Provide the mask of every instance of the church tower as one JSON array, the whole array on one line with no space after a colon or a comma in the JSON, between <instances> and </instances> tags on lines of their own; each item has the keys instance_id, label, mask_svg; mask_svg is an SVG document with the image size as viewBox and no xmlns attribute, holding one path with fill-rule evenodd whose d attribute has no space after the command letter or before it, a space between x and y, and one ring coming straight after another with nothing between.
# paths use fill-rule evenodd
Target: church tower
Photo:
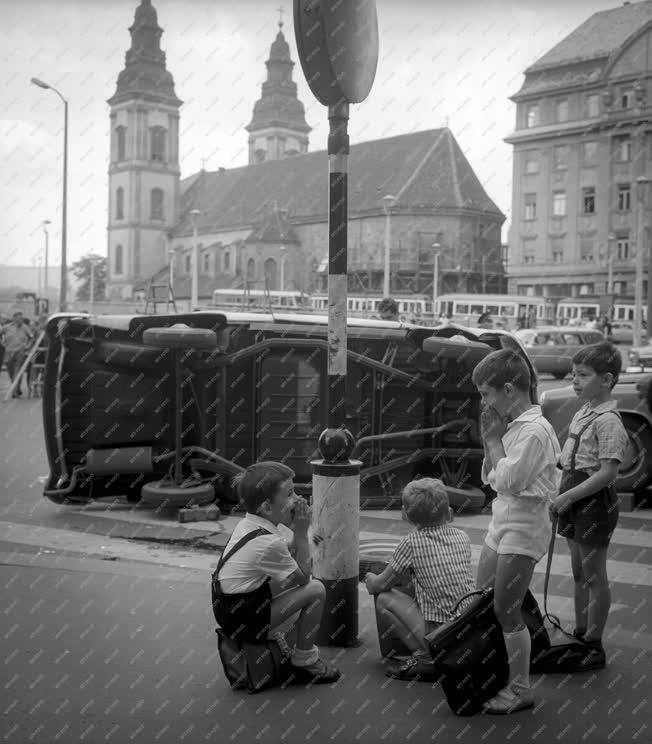
<instances>
[{"instance_id":1,"label":"church tower","mask_svg":"<svg viewBox=\"0 0 652 744\"><path fill-rule=\"evenodd\" d=\"M162 29L158 26L157 13L149 0L141 0L130 28L131 46L125 56L125 66L118 76L116 91L108 101L110 108L110 148L107 291L112 299L131 299L133 285L140 279L148 279L168 262L168 233L176 223L179 200L179 109L182 103L175 94L173 77L166 69L165 53L160 48Z\"/></svg>"},{"instance_id":2,"label":"church tower","mask_svg":"<svg viewBox=\"0 0 652 744\"><path fill-rule=\"evenodd\" d=\"M249 165L269 160L276 160L308 151L308 133L313 129L306 124L304 105L297 99L297 85L292 79L292 69L294 65L290 57L290 49L282 31L283 23L281 18L277 35L271 46L269 58L266 62L267 72L267 79L262 85L262 93L260 99L255 103L252 121L246 128L249 133Z\"/></svg>"}]
</instances>

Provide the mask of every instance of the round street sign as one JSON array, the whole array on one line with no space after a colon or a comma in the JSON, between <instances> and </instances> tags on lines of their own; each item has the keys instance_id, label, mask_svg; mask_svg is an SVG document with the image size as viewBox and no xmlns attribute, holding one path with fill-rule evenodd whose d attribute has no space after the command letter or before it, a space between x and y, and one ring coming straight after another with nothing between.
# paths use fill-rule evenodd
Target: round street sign
<instances>
[{"instance_id":1,"label":"round street sign","mask_svg":"<svg viewBox=\"0 0 652 744\"><path fill-rule=\"evenodd\" d=\"M369 94L376 74L378 55L378 27L375 0L294 0L294 20L297 49L303 72L312 92L320 103L329 106L342 102L361 103Z\"/></svg>"}]
</instances>

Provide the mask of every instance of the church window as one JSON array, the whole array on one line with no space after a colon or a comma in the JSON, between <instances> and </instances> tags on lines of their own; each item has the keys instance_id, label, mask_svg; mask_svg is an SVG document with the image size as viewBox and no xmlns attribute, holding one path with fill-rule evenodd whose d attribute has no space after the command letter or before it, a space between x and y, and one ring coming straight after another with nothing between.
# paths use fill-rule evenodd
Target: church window
<instances>
[{"instance_id":1,"label":"church window","mask_svg":"<svg viewBox=\"0 0 652 744\"><path fill-rule=\"evenodd\" d=\"M154 127L150 129L150 160L154 161L163 162L165 161L165 146L166 132L164 128L160 127Z\"/></svg>"},{"instance_id":2,"label":"church window","mask_svg":"<svg viewBox=\"0 0 652 744\"><path fill-rule=\"evenodd\" d=\"M117 155L117 160L122 161L126 159L126 126L118 126L115 131L116 131Z\"/></svg>"},{"instance_id":3,"label":"church window","mask_svg":"<svg viewBox=\"0 0 652 744\"><path fill-rule=\"evenodd\" d=\"M270 290L276 290L280 288L277 285L277 262L272 258L268 258L264 264L264 268L266 288Z\"/></svg>"},{"instance_id":4,"label":"church window","mask_svg":"<svg viewBox=\"0 0 652 744\"><path fill-rule=\"evenodd\" d=\"M124 260L123 251L123 246L119 244L115 246L114 259L114 275L123 275L123 258Z\"/></svg>"},{"instance_id":5,"label":"church window","mask_svg":"<svg viewBox=\"0 0 652 744\"><path fill-rule=\"evenodd\" d=\"M210 255L209 253L205 253L203 257L203 272L205 273L209 273L210 271Z\"/></svg>"},{"instance_id":6,"label":"church window","mask_svg":"<svg viewBox=\"0 0 652 744\"><path fill-rule=\"evenodd\" d=\"M226 251L223 256L223 270L226 272L230 270L230 255L229 251Z\"/></svg>"},{"instance_id":7,"label":"church window","mask_svg":"<svg viewBox=\"0 0 652 744\"><path fill-rule=\"evenodd\" d=\"M164 212L163 203L164 195L163 190L159 188L151 189L151 205L150 216L152 220L164 220Z\"/></svg>"},{"instance_id":8,"label":"church window","mask_svg":"<svg viewBox=\"0 0 652 744\"><path fill-rule=\"evenodd\" d=\"M188 275L191 271L192 265L192 257L190 253L185 254L185 271Z\"/></svg>"},{"instance_id":9,"label":"church window","mask_svg":"<svg viewBox=\"0 0 652 744\"><path fill-rule=\"evenodd\" d=\"M253 258L250 258L247 264L247 278L250 280L254 279L256 270L255 261Z\"/></svg>"},{"instance_id":10,"label":"church window","mask_svg":"<svg viewBox=\"0 0 652 744\"><path fill-rule=\"evenodd\" d=\"M264 149L257 149L255 152L255 158L257 163L261 163L265 161L266 157L266 153Z\"/></svg>"},{"instance_id":11,"label":"church window","mask_svg":"<svg viewBox=\"0 0 652 744\"><path fill-rule=\"evenodd\" d=\"M119 220L124 219L124 190L122 187L118 187L116 191L116 197L115 218Z\"/></svg>"}]
</instances>

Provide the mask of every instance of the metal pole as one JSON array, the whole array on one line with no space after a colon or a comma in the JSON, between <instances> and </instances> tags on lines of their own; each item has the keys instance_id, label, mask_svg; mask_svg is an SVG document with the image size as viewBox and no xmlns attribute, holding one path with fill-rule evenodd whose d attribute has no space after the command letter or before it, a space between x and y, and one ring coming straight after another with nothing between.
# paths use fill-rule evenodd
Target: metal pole
<instances>
[{"instance_id":1,"label":"metal pole","mask_svg":"<svg viewBox=\"0 0 652 744\"><path fill-rule=\"evenodd\" d=\"M44 280L43 294L46 300L48 299L49 289L48 273L49 269L49 234L46 226L44 226L45 238Z\"/></svg>"},{"instance_id":2,"label":"metal pole","mask_svg":"<svg viewBox=\"0 0 652 744\"><path fill-rule=\"evenodd\" d=\"M485 294L486 292L486 256L482 256L481 263L482 261L482 293Z\"/></svg>"},{"instance_id":3,"label":"metal pole","mask_svg":"<svg viewBox=\"0 0 652 744\"><path fill-rule=\"evenodd\" d=\"M68 150L68 103L64 98L64 141L63 164L63 192L62 215L62 234L61 257L61 277L60 300L60 312L66 312L67 308L67 172Z\"/></svg>"},{"instance_id":4,"label":"metal pole","mask_svg":"<svg viewBox=\"0 0 652 744\"><path fill-rule=\"evenodd\" d=\"M196 222L194 222L193 227L192 267L192 280L191 303L191 311L195 310L198 305L198 260L197 229Z\"/></svg>"},{"instance_id":5,"label":"metal pole","mask_svg":"<svg viewBox=\"0 0 652 744\"><path fill-rule=\"evenodd\" d=\"M635 278L634 317L633 340L633 346L640 346L642 341L642 317L643 295L642 287L643 279L644 257L646 249L646 230L644 222L648 179L642 176L637 179L636 241Z\"/></svg>"},{"instance_id":6,"label":"metal pole","mask_svg":"<svg viewBox=\"0 0 652 744\"><path fill-rule=\"evenodd\" d=\"M646 329L644 334L642 334L645 338L650 339L652 336L652 332L650 324L652 319L652 250L649 243L647 247L648 253L647 286L647 292L646 323Z\"/></svg>"},{"instance_id":7,"label":"metal pole","mask_svg":"<svg viewBox=\"0 0 652 744\"><path fill-rule=\"evenodd\" d=\"M390 218L390 211L391 207L390 203L385 203L385 213L386 217L385 224L385 235L384 258L383 291L383 297L390 297L390 233L391 229Z\"/></svg>"},{"instance_id":8,"label":"metal pole","mask_svg":"<svg viewBox=\"0 0 652 744\"><path fill-rule=\"evenodd\" d=\"M92 314L94 311L94 296L95 294L94 290L95 278L94 276L95 272L94 270L95 262L92 257L90 260L91 271L90 269L90 313Z\"/></svg>"},{"instance_id":9,"label":"metal pole","mask_svg":"<svg viewBox=\"0 0 652 744\"><path fill-rule=\"evenodd\" d=\"M436 305L438 297L439 279L439 259L440 255L439 250L435 249L433 256L434 256L433 269L433 318L436 322L437 314L436 309Z\"/></svg>"}]
</instances>

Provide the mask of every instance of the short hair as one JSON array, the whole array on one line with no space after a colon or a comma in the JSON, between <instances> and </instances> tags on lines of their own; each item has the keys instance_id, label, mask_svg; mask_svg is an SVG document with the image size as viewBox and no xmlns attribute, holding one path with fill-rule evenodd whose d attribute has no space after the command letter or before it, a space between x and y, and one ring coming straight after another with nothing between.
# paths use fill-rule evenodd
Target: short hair
<instances>
[{"instance_id":1,"label":"short hair","mask_svg":"<svg viewBox=\"0 0 652 744\"><path fill-rule=\"evenodd\" d=\"M19 310L18 310L14 312L12 316L14 318L20 315L24 317L24 315L23 311Z\"/></svg>"},{"instance_id":2,"label":"short hair","mask_svg":"<svg viewBox=\"0 0 652 744\"><path fill-rule=\"evenodd\" d=\"M612 373L613 378L612 388L617 381L622 368L622 358L618 349L612 344L608 342L600 342L600 343L583 347L575 353L572 359L573 365L583 365L588 367L598 374Z\"/></svg>"},{"instance_id":3,"label":"short hair","mask_svg":"<svg viewBox=\"0 0 652 744\"><path fill-rule=\"evenodd\" d=\"M397 302L391 298L384 298L379 302L378 309L378 313L389 313L398 314L399 310Z\"/></svg>"},{"instance_id":4,"label":"short hair","mask_svg":"<svg viewBox=\"0 0 652 744\"><path fill-rule=\"evenodd\" d=\"M477 386L485 384L500 390L507 383L513 384L515 388L523 392L529 391L532 383L530 370L524 358L518 352L508 349L503 349L489 354L477 364L472 375L472 381Z\"/></svg>"},{"instance_id":5,"label":"short hair","mask_svg":"<svg viewBox=\"0 0 652 744\"><path fill-rule=\"evenodd\" d=\"M441 480L432 478L421 478L410 482L404 488L402 494L402 504L408 519L412 523L423 526L439 524L447 520L449 515L449 501L446 489Z\"/></svg>"},{"instance_id":6,"label":"short hair","mask_svg":"<svg viewBox=\"0 0 652 744\"><path fill-rule=\"evenodd\" d=\"M232 479L232 484L236 491L240 500L244 505L248 513L255 514L266 500L273 498L280 484L285 481L294 478L295 474L293 470L283 463L271 461L263 461L251 465Z\"/></svg>"}]
</instances>

